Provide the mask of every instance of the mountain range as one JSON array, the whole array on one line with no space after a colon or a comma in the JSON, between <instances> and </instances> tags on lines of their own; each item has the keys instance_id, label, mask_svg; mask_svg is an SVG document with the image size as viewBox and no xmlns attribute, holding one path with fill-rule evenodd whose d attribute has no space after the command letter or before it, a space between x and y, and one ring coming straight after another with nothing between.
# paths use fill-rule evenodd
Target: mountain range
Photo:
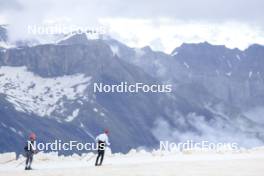
<instances>
[{"instance_id":1,"label":"mountain range","mask_svg":"<svg viewBox=\"0 0 264 176\"><path fill-rule=\"evenodd\" d=\"M206 140L213 142L236 142L243 147L249 147L263 145L264 139L264 119L262 115L264 111L264 46L256 44L249 46L246 50L230 49L220 45L213 45L206 42L194 44L185 43L173 50L171 54L152 50L150 47L132 48L110 37L103 36L93 40L89 39L85 33L64 36L59 40L48 43L34 43L24 41L9 45L7 27L0 27L0 130L1 134L0 145L0 152L14 151L19 153L23 152L24 144L29 133L33 131L37 134L39 142L47 142L59 139L64 141L75 140L82 142L93 142L95 136L106 128L110 130L111 148L113 152L126 152L133 148L143 147L149 149L159 147L159 140L167 140L175 142L180 142L190 139L195 141ZM172 93L105 93L93 92L93 83L99 82L112 85L124 82L131 84L139 82L146 84L171 84L173 89ZM81 153L83 151L62 151L63 154L69 154L73 152Z\"/></svg>"}]
</instances>

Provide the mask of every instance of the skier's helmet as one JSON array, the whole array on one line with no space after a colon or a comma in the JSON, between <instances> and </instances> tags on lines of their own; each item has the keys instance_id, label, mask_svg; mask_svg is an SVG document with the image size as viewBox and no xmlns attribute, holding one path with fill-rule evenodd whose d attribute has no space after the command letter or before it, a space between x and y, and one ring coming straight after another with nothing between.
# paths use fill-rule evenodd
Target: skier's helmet
<instances>
[{"instance_id":1,"label":"skier's helmet","mask_svg":"<svg viewBox=\"0 0 264 176\"><path fill-rule=\"evenodd\" d=\"M31 134L30 132L29 139L32 140L36 140L36 134L32 132Z\"/></svg>"},{"instance_id":2,"label":"skier's helmet","mask_svg":"<svg viewBox=\"0 0 264 176\"><path fill-rule=\"evenodd\" d=\"M104 133L108 135L109 133L109 129L106 129L105 128Z\"/></svg>"}]
</instances>

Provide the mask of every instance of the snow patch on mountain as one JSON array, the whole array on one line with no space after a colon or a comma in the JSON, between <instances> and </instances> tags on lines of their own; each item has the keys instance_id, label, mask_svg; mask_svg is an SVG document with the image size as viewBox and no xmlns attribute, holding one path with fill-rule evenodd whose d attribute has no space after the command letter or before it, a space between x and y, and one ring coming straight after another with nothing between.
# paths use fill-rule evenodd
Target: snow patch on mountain
<instances>
[{"instance_id":1,"label":"snow patch on mountain","mask_svg":"<svg viewBox=\"0 0 264 176\"><path fill-rule=\"evenodd\" d=\"M72 115L68 116L66 120L65 118L65 121L70 122L72 121L77 117L79 113L79 109L75 109L72 113Z\"/></svg>"},{"instance_id":2,"label":"snow patch on mountain","mask_svg":"<svg viewBox=\"0 0 264 176\"><path fill-rule=\"evenodd\" d=\"M191 67L185 62L184 61L184 66L188 69Z\"/></svg>"},{"instance_id":3,"label":"snow patch on mountain","mask_svg":"<svg viewBox=\"0 0 264 176\"><path fill-rule=\"evenodd\" d=\"M17 130L13 127L9 127L10 130L15 133L21 136L22 137L24 137L22 131L18 130Z\"/></svg>"},{"instance_id":4,"label":"snow patch on mountain","mask_svg":"<svg viewBox=\"0 0 264 176\"><path fill-rule=\"evenodd\" d=\"M134 50L137 58L138 57L139 58L145 55L145 51L143 49L139 48L134 48Z\"/></svg>"},{"instance_id":5,"label":"snow patch on mountain","mask_svg":"<svg viewBox=\"0 0 264 176\"><path fill-rule=\"evenodd\" d=\"M16 110L28 113L33 113L38 115L42 117L46 116L50 116L55 110L59 109L63 109L64 103L58 103L64 100L69 100L73 101L78 100L87 100L87 96L84 93L90 83L91 77L87 77L83 74L79 74L59 77L51 78L44 78L34 74L32 72L28 71L26 67L16 67L2 66L0 69L0 93L6 95L6 100L13 104ZM78 115L78 111L76 109L68 119L70 121L74 119Z\"/></svg>"},{"instance_id":6,"label":"snow patch on mountain","mask_svg":"<svg viewBox=\"0 0 264 176\"><path fill-rule=\"evenodd\" d=\"M71 33L70 34L66 34L62 36L64 37L56 38L54 41L54 39L49 42L51 43L55 41L57 41L54 43L58 43L57 44L63 41L65 41L74 36L76 34Z\"/></svg>"},{"instance_id":7,"label":"snow patch on mountain","mask_svg":"<svg viewBox=\"0 0 264 176\"><path fill-rule=\"evenodd\" d=\"M229 78L232 74L232 72L228 72L227 71L226 76L229 76Z\"/></svg>"},{"instance_id":8,"label":"snow patch on mountain","mask_svg":"<svg viewBox=\"0 0 264 176\"><path fill-rule=\"evenodd\" d=\"M251 70L249 73L249 78L251 78L253 73Z\"/></svg>"},{"instance_id":9,"label":"snow patch on mountain","mask_svg":"<svg viewBox=\"0 0 264 176\"><path fill-rule=\"evenodd\" d=\"M113 54L114 57L115 55L119 57L120 57L119 47L115 45L110 45L110 48Z\"/></svg>"},{"instance_id":10,"label":"snow patch on mountain","mask_svg":"<svg viewBox=\"0 0 264 176\"><path fill-rule=\"evenodd\" d=\"M172 53L171 56L175 56L178 55L178 52L176 51Z\"/></svg>"},{"instance_id":11,"label":"snow patch on mountain","mask_svg":"<svg viewBox=\"0 0 264 176\"><path fill-rule=\"evenodd\" d=\"M6 42L0 41L0 48L4 48L7 49L17 47L14 45L10 44Z\"/></svg>"},{"instance_id":12,"label":"snow patch on mountain","mask_svg":"<svg viewBox=\"0 0 264 176\"><path fill-rule=\"evenodd\" d=\"M1 122L1 125L6 128L7 127L5 123Z\"/></svg>"},{"instance_id":13,"label":"snow patch on mountain","mask_svg":"<svg viewBox=\"0 0 264 176\"><path fill-rule=\"evenodd\" d=\"M237 53L236 57L240 62L241 58L240 57Z\"/></svg>"},{"instance_id":14,"label":"snow patch on mountain","mask_svg":"<svg viewBox=\"0 0 264 176\"><path fill-rule=\"evenodd\" d=\"M228 60L227 59L227 64L229 68L232 68L232 65L230 61Z\"/></svg>"}]
</instances>

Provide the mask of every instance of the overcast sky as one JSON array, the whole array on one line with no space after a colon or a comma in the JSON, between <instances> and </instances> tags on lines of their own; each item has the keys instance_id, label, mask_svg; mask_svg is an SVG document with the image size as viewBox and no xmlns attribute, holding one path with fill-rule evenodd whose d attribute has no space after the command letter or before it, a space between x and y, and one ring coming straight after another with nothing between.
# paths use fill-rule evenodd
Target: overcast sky
<instances>
[{"instance_id":1,"label":"overcast sky","mask_svg":"<svg viewBox=\"0 0 264 176\"><path fill-rule=\"evenodd\" d=\"M150 44L155 49L169 52L178 45L184 42L202 42L206 40L215 44L224 44L230 47L238 47L242 49L246 48L250 43L259 43L264 44L264 16L263 12L264 0L164 0L128 0L100 0L96 1L86 0L0 0L0 23L8 23L12 28L11 34L16 37L24 36L29 24L41 24L51 20L57 22L92 27L103 26L107 28L107 33L116 38L130 45L139 47Z\"/></svg>"}]
</instances>

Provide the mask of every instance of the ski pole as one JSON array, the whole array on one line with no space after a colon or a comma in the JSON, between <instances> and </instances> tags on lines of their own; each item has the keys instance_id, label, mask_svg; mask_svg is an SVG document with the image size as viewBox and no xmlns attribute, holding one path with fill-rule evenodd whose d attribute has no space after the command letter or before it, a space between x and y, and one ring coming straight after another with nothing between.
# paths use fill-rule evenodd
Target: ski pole
<instances>
[{"instance_id":1,"label":"ski pole","mask_svg":"<svg viewBox=\"0 0 264 176\"><path fill-rule=\"evenodd\" d=\"M96 140L94 136L85 129L82 130L89 136L89 137L93 139L96 144ZM81 160L83 160L87 157L89 153L88 153L82 157ZM92 155L92 157L87 160L89 160L94 157Z\"/></svg>"},{"instance_id":2,"label":"ski pole","mask_svg":"<svg viewBox=\"0 0 264 176\"><path fill-rule=\"evenodd\" d=\"M17 164L19 165L15 166L18 167L23 164L26 160L25 158L24 160Z\"/></svg>"}]
</instances>

